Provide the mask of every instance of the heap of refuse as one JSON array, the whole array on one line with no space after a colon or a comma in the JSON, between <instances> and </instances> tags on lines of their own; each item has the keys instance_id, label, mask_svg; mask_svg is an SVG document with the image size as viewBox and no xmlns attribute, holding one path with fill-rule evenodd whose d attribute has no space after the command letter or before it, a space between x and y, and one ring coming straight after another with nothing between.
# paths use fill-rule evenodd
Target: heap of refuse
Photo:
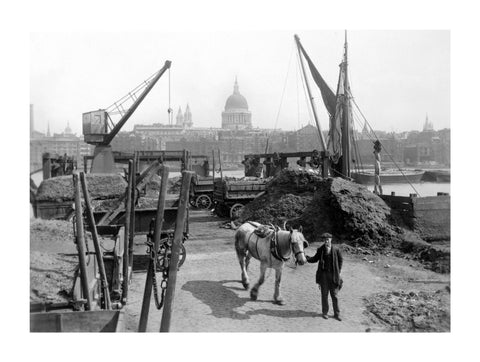
<instances>
[{"instance_id":1,"label":"heap of refuse","mask_svg":"<svg viewBox=\"0 0 480 362\"><path fill-rule=\"evenodd\" d=\"M86 174L86 182L88 187L88 191L91 199L107 199L118 198L123 195L124 195L127 184L123 177L118 174ZM38 189L36 195L36 200L41 201L58 202L74 200L74 196L73 177L71 176L61 176L43 180Z\"/></svg>"},{"instance_id":2,"label":"heap of refuse","mask_svg":"<svg viewBox=\"0 0 480 362\"><path fill-rule=\"evenodd\" d=\"M321 234L325 232L331 233L337 238L352 245L373 246L385 246L399 240L400 229L394 225L390 216L390 209L380 197L372 193L364 186L339 178L323 178L311 172L296 170L283 170L267 184L265 194L246 205L239 221L244 222L250 220L256 221L266 224L270 223L280 226L285 222L293 227L303 226L304 234L309 241L318 241Z\"/></svg>"}]
</instances>

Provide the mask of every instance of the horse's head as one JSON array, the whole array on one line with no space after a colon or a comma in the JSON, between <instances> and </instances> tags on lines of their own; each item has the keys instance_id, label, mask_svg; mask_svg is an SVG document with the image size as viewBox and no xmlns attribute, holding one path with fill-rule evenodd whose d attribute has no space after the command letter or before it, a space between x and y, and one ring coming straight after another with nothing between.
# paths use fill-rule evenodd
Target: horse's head
<instances>
[{"instance_id":1,"label":"horse's head","mask_svg":"<svg viewBox=\"0 0 480 362\"><path fill-rule=\"evenodd\" d=\"M306 263L306 259L305 255L304 250L309 245L303 235L303 229L301 225L298 230L289 228L291 244L292 244L292 250L295 256L296 260L298 264L302 265Z\"/></svg>"}]
</instances>

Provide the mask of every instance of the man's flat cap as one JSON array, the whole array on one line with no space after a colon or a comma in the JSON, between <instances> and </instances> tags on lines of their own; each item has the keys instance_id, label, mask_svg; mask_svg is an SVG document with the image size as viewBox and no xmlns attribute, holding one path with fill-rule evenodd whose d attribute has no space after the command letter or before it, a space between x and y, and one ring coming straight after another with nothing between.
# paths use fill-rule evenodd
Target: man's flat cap
<instances>
[{"instance_id":1,"label":"man's flat cap","mask_svg":"<svg viewBox=\"0 0 480 362\"><path fill-rule=\"evenodd\" d=\"M322 239L331 238L332 238L332 234L328 233L323 233L321 236Z\"/></svg>"}]
</instances>

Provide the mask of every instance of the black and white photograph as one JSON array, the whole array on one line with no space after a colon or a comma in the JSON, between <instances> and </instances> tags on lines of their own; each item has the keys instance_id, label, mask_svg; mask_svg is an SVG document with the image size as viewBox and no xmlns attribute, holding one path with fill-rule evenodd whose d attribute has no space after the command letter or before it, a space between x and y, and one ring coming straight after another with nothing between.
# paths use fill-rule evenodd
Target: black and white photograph
<instances>
[{"instance_id":1,"label":"black and white photograph","mask_svg":"<svg viewBox=\"0 0 480 362\"><path fill-rule=\"evenodd\" d=\"M358 20L364 9L357 4L344 20L340 10L350 2L327 6L309 1L279 5L276 19L275 2L209 2L203 4L186 1L174 5L121 3L117 24L113 3L98 3L98 8L75 4L52 13L36 4L29 11L28 20L47 13L43 21L33 20L18 39L26 53L19 67L26 89L11 111L23 137L28 133L29 148L22 149L22 165L29 161L29 225L23 213L15 215L23 232L15 237L27 261L16 267L9 250L10 279L18 269L24 292L29 291L28 313L25 294L17 297L23 323L14 323L37 346L65 335L70 347L87 356L91 336L108 336L102 346L116 352L105 358L141 358L157 358L169 346L177 351L167 357L180 359L231 360L311 358L317 348L329 350L324 357L332 358L345 349L345 358L372 361L459 357L475 346L463 323L475 329L474 302L478 297L472 279L477 252L467 244L475 242L475 234L456 222L475 223L474 141L475 100L460 99L476 91L463 85L475 82L477 49L467 56L457 50L476 46L472 36L461 39L467 28L445 21L448 12L442 4L438 17L419 25L429 6L419 6L419 13L401 19L401 15L415 12L409 0L392 21L369 14L371 22ZM12 192L17 178L14 166L9 176L9 207L20 204ZM4 155L14 154L21 146L12 138ZM452 340L463 337L463 347L455 347ZM150 343L157 351L148 353Z\"/></svg>"}]
</instances>

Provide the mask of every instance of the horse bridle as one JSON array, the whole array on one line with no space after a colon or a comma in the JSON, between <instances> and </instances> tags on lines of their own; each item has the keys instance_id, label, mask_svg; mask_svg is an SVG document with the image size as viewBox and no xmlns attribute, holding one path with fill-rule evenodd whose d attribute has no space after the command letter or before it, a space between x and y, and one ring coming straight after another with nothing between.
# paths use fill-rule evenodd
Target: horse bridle
<instances>
[{"instance_id":1,"label":"horse bridle","mask_svg":"<svg viewBox=\"0 0 480 362\"><path fill-rule=\"evenodd\" d=\"M290 239L290 244L292 244L292 251L294 251L293 248L293 244L299 244L298 240L297 242L293 242L290 234L289 241ZM294 254L296 260L297 256L297 255L303 253L305 256L305 254L304 250L300 250L295 253Z\"/></svg>"}]
</instances>

